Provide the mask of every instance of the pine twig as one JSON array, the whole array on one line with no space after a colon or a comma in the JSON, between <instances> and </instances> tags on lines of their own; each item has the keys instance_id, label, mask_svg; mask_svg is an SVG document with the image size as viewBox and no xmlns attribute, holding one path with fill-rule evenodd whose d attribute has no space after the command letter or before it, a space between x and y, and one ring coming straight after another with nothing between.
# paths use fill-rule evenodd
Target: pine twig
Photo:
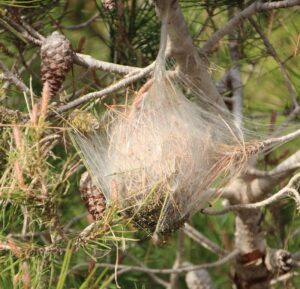
<instances>
[{"instance_id":1,"label":"pine twig","mask_svg":"<svg viewBox=\"0 0 300 289\"><path fill-rule=\"evenodd\" d=\"M175 269L172 268L168 269L160 269L144 268L139 266L119 265L118 266L119 269L127 268L132 271L144 272L147 273L151 272L152 273L163 274L182 273L199 270L202 269L206 269L218 267L223 265L235 259L239 252L238 250L234 250L222 258L217 261L209 263L205 263L200 265L191 266L187 266ZM115 268L115 264L103 263L99 264L96 265L103 268L108 268L113 269Z\"/></svg>"},{"instance_id":2,"label":"pine twig","mask_svg":"<svg viewBox=\"0 0 300 289\"><path fill-rule=\"evenodd\" d=\"M1 69L4 73L1 75L0 73L0 80L2 77L2 79L10 82L14 84L21 92L30 93L30 89L14 74L8 70L8 69L0 60L0 71Z\"/></svg>"},{"instance_id":3,"label":"pine twig","mask_svg":"<svg viewBox=\"0 0 300 289\"><path fill-rule=\"evenodd\" d=\"M68 26L60 26L60 28L68 30L76 30L87 27L88 26L99 18L100 14L99 12L96 12L94 15L84 22L79 24Z\"/></svg>"},{"instance_id":4,"label":"pine twig","mask_svg":"<svg viewBox=\"0 0 300 289\"><path fill-rule=\"evenodd\" d=\"M135 67L122 65L103 61L95 59L89 55L87 55L79 53L74 53L73 58L74 63L81 66L91 69L99 69L103 71L112 72L121 74L136 73L143 70L142 68Z\"/></svg>"},{"instance_id":5,"label":"pine twig","mask_svg":"<svg viewBox=\"0 0 300 289\"><path fill-rule=\"evenodd\" d=\"M121 89L124 88L129 85L136 81L145 77L152 71L155 64L155 63L150 64L150 65L143 69L139 72L131 76L132 77L125 78L114 84L100 91L92 92L85 95L73 101L72 101L65 105L59 107L55 112L57 113L61 113L66 111L77 106L86 102L92 99L101 99L101 100L105 99L108 95Z\"/></svg>"},{"instance_id":6,"label":"pine twig","mask_svg":"<svg viewBox=\"0 0 300 289\"><path fill-rule=\"evenodd\" d=\"M197 230L193 227L187 223L185 223L183 228L182 229L186 235L205 248L216 254L220 256L222 256L226 255L227 252L209 239L205 236L203 235Z\"/></svg>"},{"instance_id":7,"label":"pine twig","mask_svg":"<svg viewBox=\"0 0 300 289\"><path fill-rule=\"evenodd\" d=\"M300 197L298 191L294 188L293 187L296 183L298 184L300 180L300 173L298 173L289 181L288 185L275 194L268 198L262 201L254 203L233 205L227 207L221 210L219 210L203 209L202 212L209 215L221 215L225 214L229 212L233 212L247 210L256 210L276 202L286 197L290 197L294 199L296 203L298 209L300 209Z\"/></svg>"},{"instance_id":8,"label":"pine twig","mask_svg":"<svg viewBox=\"0 0 300 289\"><path fill-rule=\"evenodd\" d=\"M259 12L267 11L275 9L286 8L296 6L300 4L300 0L282 0L284 1L268 2L264 3L260 1L256 1L238 14L233 18L225 25L211 36L210 38L201 49L201 53L207 54L225 35L229 34L232 30L237 28L239 23L240 23L249 17Z\"/></svg>"},{"instance_id":9,"label":"pine twig","mask_svg":"<svg viewBox=\"0 0 300 289\"><path fill-rule=\"evenodd\" d=\"M298 105L296 94L286 69L285 68L282 61L280 59L275 49L267 37L259 26L254 20L252 17L247 18L249 21L255 29L262 39L265 45L269 52L277 63L280 69L286 83L290 96L291 99L294 106L294 108L299 108L299 103Z\"/></svg>"}]
</instances>

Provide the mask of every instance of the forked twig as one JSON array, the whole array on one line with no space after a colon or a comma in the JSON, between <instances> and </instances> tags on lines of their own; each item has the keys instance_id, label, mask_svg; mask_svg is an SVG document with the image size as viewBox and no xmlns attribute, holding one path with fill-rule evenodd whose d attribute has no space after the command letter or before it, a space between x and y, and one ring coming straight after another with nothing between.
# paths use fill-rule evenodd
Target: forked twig
<instances>
[{"instance_id":1,"label":"forked twig","mask_svg":"<svg viewBox=\"0 0 300 289\"><path fill-rule=\"evenodd\" d=\"M298 173L289 181L288 185L275 194L268 198L262 201L254 203L233 205L227 207L221 210L219 210L203 209L202 212L209 215L222 215L227 213L230 212L246 210L255 210L266 206L276 202L286 197L290 197L293 198L296 203L297 209L300 210L300 196L298 191L294 188L292 187L297 183L298 185L300 177L300 173Z\"/></svg>"}]
</instances>

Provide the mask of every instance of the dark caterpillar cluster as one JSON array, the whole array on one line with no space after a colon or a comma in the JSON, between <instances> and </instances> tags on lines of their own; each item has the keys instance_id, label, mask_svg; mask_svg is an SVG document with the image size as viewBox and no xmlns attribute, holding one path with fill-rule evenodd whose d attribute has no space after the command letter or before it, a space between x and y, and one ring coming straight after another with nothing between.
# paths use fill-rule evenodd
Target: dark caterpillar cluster
<instances>
[{"instance_id":1,"label":"dark caterpillar cluster","mask_svg":"<svg viewBox=\"0 0 300 289\"><path fill-rule=\"evenodd\" d=\"M172 203L171 201L166 202L165 197L163 195L158 198L154 196L150 198L140 205L137 205L137 200L131 197L131 200L127 201L125 207L128 208L123 211L123 215L131 221L138 229L142 229L150 234L157 233L163 236L171 234L183 226L183 225L188 219L190 215L182 215L178 210ZM164 207L164 203L169 203L165 209Z\"/></svg>"}]
</instances>

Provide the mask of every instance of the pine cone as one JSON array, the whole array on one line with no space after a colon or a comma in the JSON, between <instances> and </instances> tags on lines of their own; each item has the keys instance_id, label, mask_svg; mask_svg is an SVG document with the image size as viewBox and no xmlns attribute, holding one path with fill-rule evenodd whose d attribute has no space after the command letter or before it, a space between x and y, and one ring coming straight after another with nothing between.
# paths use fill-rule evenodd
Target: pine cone
<instances>
[{"instance_id":1,"label":"pine cone","mask_svg":"<svg viewBox=\"0 0 300 289\"><path fill-rule=\"evenodd\" d=\"M88 211L92 216L94 220L99 220L102 216L105 210L106 206L106 201L105 197L101 191L94 185L93 186L92 180L88 172L86 172L82 174L80 181L80 191L82 200L83 200Z\"/></svg>"},{"instance_id":2,"label":"pine cone","mask_svg":"<svg viewBox=\"0 0 300 289\"><path fill-rule=\"evenodd\" d=\"M43 43L41 47L41 61L42 59L41 67L41 71L42 79L43 83L48 82L49 86L50 93L50 97L55 96L59 90L65 78L66 73L71 69L73 59L72 55L73 53L72 49L71 44L68 39L63 36L63 35L56 31L46 38Z\"/></svg>"},{"instance_id":3,"label":"pine cone","mask_svg":"<svg viewBox=\"0 0 300 289\"><path fill-rule=\"evenodd\" d=\"M116 5L115 0L103 0L102 3L103 3L103 7L107 10L111 11L114 10Z\"/></svg>"}]
</instances>

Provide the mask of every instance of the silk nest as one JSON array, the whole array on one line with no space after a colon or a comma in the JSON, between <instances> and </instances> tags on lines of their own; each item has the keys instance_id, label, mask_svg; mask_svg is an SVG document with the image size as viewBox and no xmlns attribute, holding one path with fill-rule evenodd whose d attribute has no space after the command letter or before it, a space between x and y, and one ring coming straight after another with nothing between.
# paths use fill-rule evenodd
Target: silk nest
<instances>
[{"instance_id":1,"label":"silk nest","mask_svg":"<svg viewBox=\"0 0 300 289\"><path fill-rule=\"evenodd\" d=\"M210 190L210 186L218 187L225 184L233 174L239 173L250 156L258 150L257 144L249 143L245 144L243 131L237 126L231 114L226 109L215 104L186 77L176 77L174 72L166 69L165 49L166 35L162 35L161 48L156 61L156 66L152 77L136 96L130 105L112 107L99 119L84 116L85 120L91 118L84 133L78 129L74 130L75 140L94 182L106 197L107 201L118 205L119 212L134 223L138 227L150 233L168 234L182 226L185 221L193 214L207 205L210 199L216 197L217 190ZM189 99L197 99L196 103Z\"/></svg>"}]
</instances>

